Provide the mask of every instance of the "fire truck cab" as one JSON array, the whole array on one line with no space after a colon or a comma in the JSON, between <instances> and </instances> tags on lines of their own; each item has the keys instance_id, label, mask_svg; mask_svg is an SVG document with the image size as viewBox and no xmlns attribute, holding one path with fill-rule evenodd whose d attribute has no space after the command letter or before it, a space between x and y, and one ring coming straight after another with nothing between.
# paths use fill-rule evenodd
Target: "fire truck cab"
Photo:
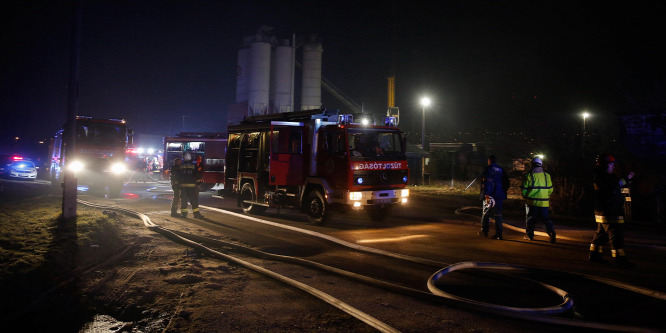
<instances>
[{"instance_id":1,"label":"fire truck cab","mask_svg":"<svg viewBox=\"0 0 666 333\"><path fill-rule=\"evenodd\" d=\"M226 160L224 192L237 195L238 205L247 213L260 213L269 207L298 208L305 212L313 223L322 223L327 220L333 207L345 210L365 210L373 220L383 220L394 205L406 204L409 193L407 187L409 174L404 135L395 125L395 119L390 117L384 118L384 123L377 125L354 123L352 115L343 115L322 110L307 110L294 112L248 117L239 125L230 125Z\"/></svg>"},{"instance_id":2,"label":"fire truck cab","mask_svg":"<svg viewBox=\"0 0 666 333\"><path fill-rule=\"evenodd\" d=\"M66 160L66 146L64 138L65 130L59 130L51 140L49 149L51 158L50 175L53 186L61 186L64 168L69 168L75 172L78 184L87 185L89 192L104 193L114 197L120 196L123 186L123 182L126 176L127 167L125 163L125 155L127 147L132 141L133 131L127 127L125 119L102 119L78 115L75 119L75 135L74 150L71 154L71 161Z\"/></svg>"}]
</instances>

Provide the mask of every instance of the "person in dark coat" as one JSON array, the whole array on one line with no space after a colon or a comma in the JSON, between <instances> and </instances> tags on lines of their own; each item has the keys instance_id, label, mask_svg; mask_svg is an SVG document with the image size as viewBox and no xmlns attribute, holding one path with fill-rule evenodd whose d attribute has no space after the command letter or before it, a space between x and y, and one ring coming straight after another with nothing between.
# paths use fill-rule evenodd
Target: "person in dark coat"
<instances>
[{"instance_id":1,"label":"person in dark coat","mask_svg":"<svg viewBox=\"0 0 666 333\"><path fill-rule=\"evenodd\" d=\"M174 217L180 216L178 214L178 206L180 205L181 195L181 191L178 179L179 174L178 169L182 163L181 158L175 158L170 169L170 178L171 186L173 191L173 195L171 205L171 216Z\"/></svg>"},{"instance_id":2,"label":"person in dark coat","mask_svg":"<svg viewBox=\"0 0 666 333\"><path fill-rule=\"evenodd\" d=\"M627 260L624 250L624 235L623 231L624 217L624 196L621 191L621 187L626 186L633 177L635 173L631 172L627 175L627 180L618 176L614 171L615 162L615 158L609 154L605 153L598 156L596 164L594 179L594 205L595 219L597 223L597 228L591 243L590 250L589 260L593 262L605 262L602 255L603 251L603 246L610 244L612 257L617 265L627 267L633 266L633 264Z\"/></svg>"},{"instance_id":3,"label":"person in dark coat","mask_svg":"<svg viewBox=\"0 0 666 333\"><path fill-rule=\"evenodd\" d=\"M491 155L488 160L488 166L486 166L482 174L481 191L481 198L483 201L483 212L481 222L481 230L478 234L488 238L489 224L490 215L494 215L495 227L495 234L490 238L501 240L503 239L503 222L502 218L503 202L507 197L507 193L510 183L508 176L502 167L497 164L497 156Z\"/></svg>"},{"instance_id":4,"label":"person in dark coat","mask_svg":"<svg viewBox=\"0 0 666 333\"><path fill-rule=\"evenodd\" d=\"M198 200L198 184L203 176L198 171L193 161L190 153L185 153L183 156L183 162L178 169L178 179L181 191L181 217L187 217L187 210L188 202L190 203L194 217L200 219L204 218L199 209Z\"/></svg>"}]
</instances>

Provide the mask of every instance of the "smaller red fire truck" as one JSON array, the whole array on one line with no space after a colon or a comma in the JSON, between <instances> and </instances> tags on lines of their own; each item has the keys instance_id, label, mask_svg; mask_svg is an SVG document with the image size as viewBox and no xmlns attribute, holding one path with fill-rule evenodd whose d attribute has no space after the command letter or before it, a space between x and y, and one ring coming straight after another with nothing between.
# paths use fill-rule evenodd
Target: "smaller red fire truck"
<instances>
[{"instance_id":1,"label":"smaller red fire truck","mask_svg":"<svg viewBox=\"0 0 666 333\"><path fill-rule=\"evenodd\" d=\"M190 132L182 132L173 137L164 137L164 168L162 174L163 179L169 179L170 175L170 168L175 158L182 158L184 153L190 153L193 162L197 156L201 156L204 164L204 173L202 181L202 190L207 190L215 187L216 184L222 184L224 181L224 175L225 157L227 142L226 133Z\"/></svg>"},{"instance_id":2,"label":"smaller red fire truck","mask_svg":"<svg viewBox=\"0 0 666 333\"><path fill-rule=\"evenodd\" d=\"M301 209L308 215L312 223L322 223L327 220L332 207L350 210L365 210L373 220L383 220L393 206L406 203L409 195L407 187L409 172L406 157L406 143L404 135L395 125L395 117L386 117L380 125L355 123L351 115L345 115L319 110L302 111L246 117L239 125L230 125L226 155L225 188L220 194L235 194L242 210L247 213L260 213L269 207L284 207Z\"/></svg>"},{"instance_id":3,"label":"smaller red fire truck","mask_svg":"<svg viewBox=\"0 0 666 333\"><path fill-rule=\"evenodd\" d=\"M65 159L67 149L64 138L65 130L59 130L51 141L49 148L51 159L50 173L52 184L59 187L62 181L64 167L70 168L75 171L78 185L88 185L88 190L92 192L103 192L111 196L119 196L122 190L127 168L125 161L126 150L132 139L132 130L128 129L125 119L97 119L86 116L76 116L76 134L74 146L75 150L71 162Z\"/></svg>"}]
</instances>

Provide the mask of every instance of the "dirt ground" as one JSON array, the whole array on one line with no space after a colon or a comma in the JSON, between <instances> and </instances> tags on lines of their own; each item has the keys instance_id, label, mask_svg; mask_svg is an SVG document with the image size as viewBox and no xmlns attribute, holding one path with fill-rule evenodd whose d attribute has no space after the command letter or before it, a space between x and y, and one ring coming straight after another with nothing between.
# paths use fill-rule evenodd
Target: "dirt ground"
<instances>
[{"instance_id":1,"label":"dirt ground","mask_svg":"<svg viewBox=\"0 0 666 333\"><path fill-rule=\"evenodd\" d=\"M359 321L299 291L235 265L220 260L207 258L144 227L138 219L106 211L116 222L122 246L107 250L100 245L78 250L78 258L71 268L71 278L63 281L47 290L43 290L49 279L42 276L23 277L23 281L12 281L18 285L12 297L22 298L2 323L5 332L20 330L38 332L46 331L83 332L298 332L324 331L328 332L375 331ZM30 292L31 285L38 289Z\"/></svg>"}]
</instances>

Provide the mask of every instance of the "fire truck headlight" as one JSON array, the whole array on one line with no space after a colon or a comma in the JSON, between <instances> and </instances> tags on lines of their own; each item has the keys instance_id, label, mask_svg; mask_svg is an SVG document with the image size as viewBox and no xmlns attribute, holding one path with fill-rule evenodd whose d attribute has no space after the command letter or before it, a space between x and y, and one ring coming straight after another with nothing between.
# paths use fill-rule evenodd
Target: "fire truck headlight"
<instances>
[{"instance_id":1,"label":"fire truck headlight","mask_svg":"<svg viewBox=\"0 0 666 333\"><path fill-rule=\"evenodd\" d=\"M360 192L349 192L349 196L350 200L354 201L361 200L362 196L362 193Z\"/></svg>"},{"instance_id":2,"label":"fire truck headlight","mask_svg":"<svg viewBox=\"0 0 666 333\"><path fill-rule=\"evenodd\" d=\"M76 173L82 171L84 168L84 164L80 161L74 161L68 166L69 170L74 172Z\"/></svg>"},{"instance_id":3,"label":"fire truck headlight","mask_svg":"<svg viewBox=\"0 0 666 333\"><path fill-rule=\"evenodd\" d=\"M355 207L359 207L361 206L361 202L359 201L355 201L353 205Z\"/></svg>"},{"instance_id":4,"label":"fire truck headlight","mask_svg":"<svg viewBox=\"0 0 666 333\"><path fill-rule=\"evenodd\" d=\"M357 181L358 184L363 184L364 179L362 178L358 178Z\"/></svg>"},{"instance_id":5,"label":"fire truck headlight","mask_svg":"<svg viewBox=\"0 0 666 333\"><path fill-rule=\"evenodd\" d=\"M126 171L126 167L124 163L114 163L111 167L111 172L114 174L121 174L125 172Z\"/></svg>"},{"instance_id":6,"label":"fire truck headlight","mask_svg":"<svg viewBox=\"0 0 666 333\"><path fill-rule=\"evenodd\" d=\"M402 203L405 204L406 204L408 200L407 197L403 197L401 200Z\"/></svg>"},{"instance_id":7,"label":"fire truck headlight","mask_svg":"<svg viewBox=\"0 0 666 333\"><path fill-rule=\"evenodd\" d=\"M402 189L401 192L401 197L405 198L409 196L409 189Z\"/></svg>"}]
</instances>

